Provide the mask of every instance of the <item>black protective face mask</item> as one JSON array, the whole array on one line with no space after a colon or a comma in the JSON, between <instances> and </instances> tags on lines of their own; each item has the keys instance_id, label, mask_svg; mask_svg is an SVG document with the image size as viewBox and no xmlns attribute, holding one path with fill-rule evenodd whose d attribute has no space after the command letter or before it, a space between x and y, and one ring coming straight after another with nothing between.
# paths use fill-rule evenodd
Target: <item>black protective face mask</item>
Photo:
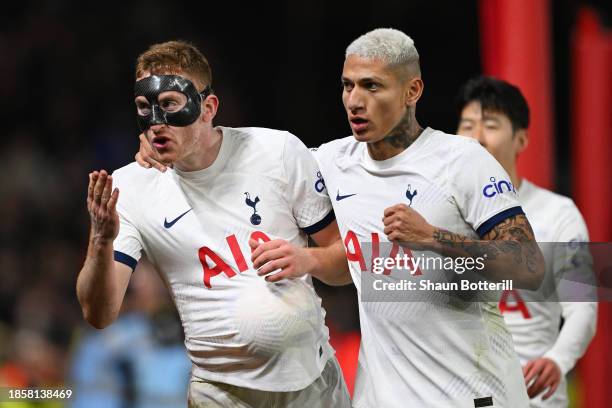
<instances>
[{"instance_id":1,"label":"black protective face mask","mask_svg":"<svg viewBox=\"0 0 612 408\"><path fill-rule=\"evenodd\" d=\"M210 86L206 86L202 93L199 93L193 83L189 80L181 76L175 75L153 75L140 80L135 83L134 93L135 97L142 96L146 98L149 104L147 108L138 110L137 117L139 128L144 132L153 125L158 124L164 124L172 126L181 127L190 125L196 121L200 115L201 111L201 103L211 92ZM174 111L170 111L160 106L158 98L160 94L169 91L174 91L182 93L187 98L186 102L181 109Z\"/></svg>"}]
</instances>

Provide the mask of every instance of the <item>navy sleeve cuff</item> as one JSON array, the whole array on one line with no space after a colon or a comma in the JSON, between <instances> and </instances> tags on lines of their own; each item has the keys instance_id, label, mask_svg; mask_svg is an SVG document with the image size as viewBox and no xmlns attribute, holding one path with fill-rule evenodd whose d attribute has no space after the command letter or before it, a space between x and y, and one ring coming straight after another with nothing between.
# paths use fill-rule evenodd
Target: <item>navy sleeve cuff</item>
<instances>
[{"instance_id":1,"label":"navy sleeve cuff","mask_svg":"<svg viewBox=\"0 0 612 408\"><path fill-rule=\"evenodd\" d=\"M331 210L323 219L312 225L308 227L302 228L301 228L306 234L311 235L316 233L320 231L326 227L332 222L335 220L335 214L333 210Z\"/></svg>"},{"instance_id":2,"label":"navy sleeve cuff","mask_svg":"<svg viewBox=\"0 0 612 408\"><path fill-rule=\"evenodd\" d=\"M114 260L118 262L122 263L128 266L132 269L132 272L134 270L137 264L137 260L130 256L122 252L114 250Z\"/></svg>"},{"instance_id":3,"label":"navy sleeve cuff","mask_svg":"<svg viewBox=\"0 0 612 408\"><path fill-rule=\"evenodd\" d=\"M514 216L524 214L523 210L520 206L516 206L503 211L493 216L483 223L481 225L476 231L481 238L494 228L498 224L507 219Z\"/></svg>"}]
</instances>

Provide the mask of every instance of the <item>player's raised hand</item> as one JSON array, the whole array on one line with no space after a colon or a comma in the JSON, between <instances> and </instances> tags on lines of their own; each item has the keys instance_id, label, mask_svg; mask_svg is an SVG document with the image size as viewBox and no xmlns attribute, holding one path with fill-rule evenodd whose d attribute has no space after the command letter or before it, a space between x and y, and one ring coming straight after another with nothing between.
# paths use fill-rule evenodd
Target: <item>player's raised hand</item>
<instances>
[{"instance_id":1,"label":"player's raised hand","mask_svg":"<svg viewBox=\"0 0 612 408\"><path fill-rule=\"evenodd\" d=\"M139 134L140 145L139 150L136 154L135 157L136 162L142 167L149 168L153 167L161 172L166 172L167 166L159 160L158 154L149 141L144 133Z\"/></svg>"},{"instance_id":2,"label":"player's raised hand","mask_svg":"<svg viewBox=\"0 0 612 408\"><path fill-rule=\"evenodd\" d=\"M418 212L404 204L398 204L385 209L383 218L384 232L387 236L388 240L394 242L413 243L433 240L434 227L427 222Z\"/></svg>"},{"instance_id":3,"label":"player's raised hand","mask_svg":"<svg viewBox=\"0 0 612 408\"><path fill-rule=\"evenodd\" d=\"M523 368L523 372L525 379L525 383L528 387L527 391L530 398L534 398L535 397L548 388L548 390L542 397L543 401L552 396L558 387L562 377L560 368L558 366L554 361L548 358L539 358L529 361Z\"/></svg>"},{"instance_id":4,"label":"player's raised hand","mask_svg":"<svg viewBox=\"0 0 612 408\"><path fill-rule=\"evenodd\" d=\"M115 239L119 231L119 218L116 209L116 205L119 195L119 191L116 187L113 191L112 182L112 177L104 170L99 171L95 171L89 174L89 183L87 197L87 205L90 216L91 224L91 238L106 241L111 241Z\"/></svg>"},{"instance_id":5,"label":"player's raised hand","mask_svg":"<svg viewBox=\"0 0 612 408\"><path fill-rule=\"evenodd\" d=\"M283 279L287 279L300 277L308 273L311 263L311 257L306 253L305 248L297 247L281 239L274 240L263 243L252 239L248 241L252 251L251 261L259 276L265 276L266 281L271 282L277 282Z\"/></svg>"}]
</instances>

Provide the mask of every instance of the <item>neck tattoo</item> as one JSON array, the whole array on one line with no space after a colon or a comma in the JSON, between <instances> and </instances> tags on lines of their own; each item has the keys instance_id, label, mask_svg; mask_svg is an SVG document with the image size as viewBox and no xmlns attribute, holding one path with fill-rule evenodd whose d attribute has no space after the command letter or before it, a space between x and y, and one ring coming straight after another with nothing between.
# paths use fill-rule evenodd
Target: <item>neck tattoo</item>
<instances>
[{"instance_id":1,"label":"neck tattoo","mask_svg":"<svg viewBox=\"0 0 612 408\"><path fill-rule=\"evenodd\" d=\"M407 149L418 137L424 129L419 126L414 117L413 112L411 107L409 107L404 116L400 121L383 140L394 148Z\"/></svg>"}]
</instances>

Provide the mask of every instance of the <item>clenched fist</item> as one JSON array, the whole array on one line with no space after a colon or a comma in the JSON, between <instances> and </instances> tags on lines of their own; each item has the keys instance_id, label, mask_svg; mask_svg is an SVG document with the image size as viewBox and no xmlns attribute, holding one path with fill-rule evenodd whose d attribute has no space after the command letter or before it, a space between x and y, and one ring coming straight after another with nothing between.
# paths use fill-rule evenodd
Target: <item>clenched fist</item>
<instances>
[{"instance_id":1,"label":"clenched fist","mask_svg":"<svg viewBox=\"0 0 612 408\"><path fill-rule=\"evenodd\" d=\"M388 240L392 242L413 243L432 241L435 228L426 221L418 212L404 204L398 204L385 209L383 218L384 232L387 236Z\"/></svg>"}]
</instances>

